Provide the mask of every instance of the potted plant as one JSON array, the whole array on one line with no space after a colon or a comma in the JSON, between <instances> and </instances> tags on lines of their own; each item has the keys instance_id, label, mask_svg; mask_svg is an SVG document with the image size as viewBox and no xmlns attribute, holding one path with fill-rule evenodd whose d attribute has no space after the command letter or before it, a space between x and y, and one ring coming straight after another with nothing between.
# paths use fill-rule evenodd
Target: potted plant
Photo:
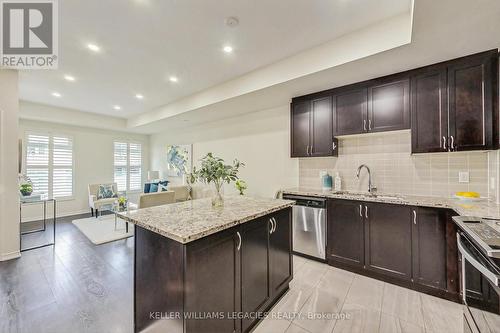
<instances>
[{"instance_id":1,"label":"potted plant","mask_svg":"<svg viewBox=\"0 0 500 333\"><path fill-rule=\"evenodd\" d=\"M120 196L118 199L119 209L123 211L124 210L126 209L127 203L127 198L123 196Z\"/></svg>"},{"instance_id":2,"label":"potted plant","mask_svg":"<svg viewBox=\"0 0 500 333\"><path fill-rule=\"evenodd\" d=\"M25 183L20 185L20 192L22 195L23 196L29 196L31 195L33 191L33 187L32 184L28 183Z\"/></svg>"},{"instance_id":3,"label":"potted plant","mask_svg":"<svg viewBox=\"0 0 500 333\"><path fill-rule=\"evenodd\" d=\"M238 190L240 195L244 195L244 191L247 189L247 185L245 181L240 179L238 179L235 183L235 185L237 189Z\"/></svg>"},{"instance_id":4,"label":"potted plant","mask_svg":"<svg viewBox=\"0 0 500 333\"><path fill-rule=\"evenodd\" d=\"M232 181L236 181L239 179L237 175L239 168L244 166L244 163L240 162L236 159L234 160L232 165L225 164L223 159L215 156L211 153L209 153L201 159L201 166L197 171L196 167L193 167L193 171L189 178L193 182L197 180L201 181L206 184L212 184L214 187L214 191L212 199L212 205L215 207L223 206L223 183L229 183Z\"/></svg>"}]
</instances>

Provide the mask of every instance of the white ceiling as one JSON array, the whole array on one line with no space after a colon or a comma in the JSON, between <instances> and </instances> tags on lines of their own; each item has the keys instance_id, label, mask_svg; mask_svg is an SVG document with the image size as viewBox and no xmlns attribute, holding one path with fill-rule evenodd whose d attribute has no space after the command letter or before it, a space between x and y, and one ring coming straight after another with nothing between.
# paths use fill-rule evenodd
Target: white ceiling
<instances>
[{"instance_id":1,"label":"white ceiling","mask_svg":"<svg viewBox=\"0 0 500 333\"><path fill-rule=\"evenodd\" d=\"M293 55L331 40L410 10L411 0L160 0L125 0L118 2L114 0L59 0L59 42L60 48L59 69L50 71L45 70L22 72L20 78L20 98L27 101L119 117L130 117L159 107ZM237 16L241 24L234 28L227 27L223 21L229 16ZM101 46L102 52L95 54L85 48L89 42ZM222 53L222 47L228 43L235 48L232 54ZM66 73L76 77L76 82L66 82L63 77ZM173 83L167 79L171 74L179 77L179 82ZM141 101L134 98L135 93L142 93L146 98ZM57 99L50 94L56 90L63 96ZM120 105L123 110L115 111L112 105Z\"/></svg>"}]
</instances>

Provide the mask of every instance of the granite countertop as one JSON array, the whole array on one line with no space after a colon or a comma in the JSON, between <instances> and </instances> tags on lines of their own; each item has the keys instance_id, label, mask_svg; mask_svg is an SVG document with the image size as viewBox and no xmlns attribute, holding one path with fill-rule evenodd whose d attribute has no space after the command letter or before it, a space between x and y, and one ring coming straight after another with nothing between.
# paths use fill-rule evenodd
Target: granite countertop
<instances>
[{"instance_id":1,"label":"granite countertop","mask_svg":"<svg viewBox=\"0 0 500 333\"><path fill-rule=\"evenodd\" d=\"M485 218L500 219L500 205L487 199L483 199L476 201L463 201L458 199L426 196L400 195L394 195L386 193L378 193L374 196L367 193L343 192L323 192L323 190L302 188L283 189L283 194L289 194L327 198L354 200L386 203L415 206L452 209L458 214L464 216L471 216Z\"/></svg>"},{"instance_id":2,"label":"granite countertop","mask_svg":"<svg viewBox=\"0 0 500 333\"><path fill-rule=\"evenodd\" d=\"M219 208L212 207L210 198L200 199L135 210L117 214L120 218L171 239L184 244L218 232L285 208L292 206L295 201L276 199L256 198L244 196L229 196L224 198L224 206Z\"/></svg>"}]
</instances>

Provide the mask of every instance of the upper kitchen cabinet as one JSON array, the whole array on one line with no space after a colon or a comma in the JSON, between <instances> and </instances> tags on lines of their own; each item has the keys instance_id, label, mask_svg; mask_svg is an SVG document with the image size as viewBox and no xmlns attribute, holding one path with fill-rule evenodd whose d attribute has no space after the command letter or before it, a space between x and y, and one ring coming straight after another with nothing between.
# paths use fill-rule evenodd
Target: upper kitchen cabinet
<instances>
[{"instance_id":1,"label":"upper kitchen cabinet","mask_svg":"<svg viewBox=\"0 0 500 333\"><path fill-rule=\"evenodd\" d=\"M291 110L291 157L307 157L338 156L338 147L337 140L333 138L332 129L332 99L329 95L316 98L296 100L292 101Z\"/></svg>"},{"instance_id":2,"label":"upper kitchen cabinet","mask_svg":"<svg viewBox=\"0 0 500 333\"><path fill-rule=\"evenodd\" d=\"M309 153L310 135L310 108L311 104L310 101L301 101L292 103L291 108L291 157L307 157Z\"/></svg>"},{"instance_id":3,"label":"upper kitchen cabinet","mask_svg":"<svg viewBox=\"0 0 500 333\"><path fill-rule=\"evenodd\" d=\"M494 123L494 99L498 96L494 88L494 81L498 72L498 53L493 51L461 59L448 66L449 117L449 146L452 151L493 149L496 144L493 137L495 128Z\"/></svg>"},{"instance_id":4,"label":"upper kitchen cabinet","mask_svg":"<svg viewBox=\"0 0 500 333\"><path fill-rule=\"evenodd\" d=\"M420 153L454 151L482 150L495 149L498 143L498 110L497 97L498 54L496 50L485 52L417 70L411 74L412 153Z\"/></svg>"},{"instance_id":5,"label":"upper kitchen cabinet","mask_svg":"<svg viewBox=\"0 0 500 333\"><path fill-rule=\"evenodd\" d=\"M447 91L447 74L446 65L428 68L412 76L411 81L411 109L412 123L411 125L412 153L438 152L443 152L447 151L448 133Z\"/></svg>"},{"instance_id":6,"label":"upper kitchen cabinet","mask_svg":"<svg viewBox=\"0 0 500 333\"><path fill-rule=\"evenodd\" d=\"M367 119L367 88L362 88L358 89L350 90L334 93L333 98L333 134L336 136L340 135L357 134L366 132L368 128Z\"/></svg>"},{"instance_id":7,"label":"upper kitchen cabinet","mask_svg":"<svg viewBox=\"0 0 500 333\"><path fill-rule=\"evenodd\" d=\"M407 129L410 127L410 119L409 92L410 88L409 81L406 77L405 79L380 83L380 84L371 85L368 89L368 132L374 132L389 131Z\"/></svg>"}]
</instances>

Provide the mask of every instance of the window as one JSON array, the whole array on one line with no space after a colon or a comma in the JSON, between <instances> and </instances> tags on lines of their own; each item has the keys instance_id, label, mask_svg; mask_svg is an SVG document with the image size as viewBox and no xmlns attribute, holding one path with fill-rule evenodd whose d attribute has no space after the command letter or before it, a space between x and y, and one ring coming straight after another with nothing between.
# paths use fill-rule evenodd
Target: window
<instances>
[{"instance_id":1,"label":"window","mask_svg":"<svg viewBox=\"0 0 500 333\"><path fill-rule=\"evenodd\" d=\"M138 143L114 142L114 181L117 183L118 191L125 191L129 190L132 191L141 190L142 186L142 146Z\"/></svg>"},{"instance_id":2,"label":"window","mask_svg":"<svg viewBox=\"0 0 500 333\"><path fill-rule=\"evenodd\" d=\"M72 138L65 136L55 136L47 134L28 134L26 139L27 143L26 150L26 173L33 183L33 192L36 194L47 194L52 198L58 198L73 197L73 142Z\"/></svg>"}]
</instances>

